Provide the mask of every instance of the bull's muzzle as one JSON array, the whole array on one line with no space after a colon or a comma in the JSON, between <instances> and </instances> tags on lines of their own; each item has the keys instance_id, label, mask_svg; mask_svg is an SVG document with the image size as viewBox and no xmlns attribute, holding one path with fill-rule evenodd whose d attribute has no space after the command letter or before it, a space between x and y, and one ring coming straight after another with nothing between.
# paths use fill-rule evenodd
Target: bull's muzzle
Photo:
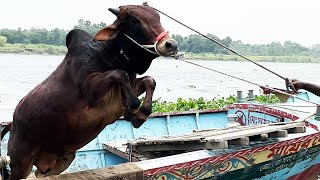
<instances>
[{"instance_id":1,"label":"bull's muzzle","mask_svg":"<svg viewBox=\"0 0 320 180\"><path fill-rule=\"evenodd\" d=\"M169 50L167 51L176 52L178 51L178 42L176 40L172 39L170 40L169 40L165 42L165 47Z\"/></svg>"},{"instance_id":2,"label":"bull's muzzle","mask_svg":"<svg viewBox=\"0 0 320 180\"><path fill-rule=\"evenodd\" d=\"M176 55L179 49L178 46L178 42L174 39L169 36L168 36L158 43L157 47L157 51L163 56L172 56Z\"/></svg>"}]
</instances>

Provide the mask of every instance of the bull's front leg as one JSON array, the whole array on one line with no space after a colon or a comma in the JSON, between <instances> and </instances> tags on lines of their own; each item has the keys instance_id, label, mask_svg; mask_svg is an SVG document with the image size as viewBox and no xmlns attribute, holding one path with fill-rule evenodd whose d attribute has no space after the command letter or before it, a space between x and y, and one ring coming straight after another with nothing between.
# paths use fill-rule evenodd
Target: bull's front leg
<instances>
[{"instance_id":1,"label":"bull's front leg","mask_svg":"<svg viewBox=\"0 0 320 180\"><path fill-rule=\"evenodd\" d=\"M133 90L130 83L128 74L125 71L121 70L111 70L113 71L108 71L104 73L96 72L98 73L93 73L89 74L82 84L81 88L82 88L83 93L86 95L88 100L89 106L95 106L96 102L101 98L109 91L110 91L113 86L120 86L122 94L124 95L124 101L122 102L125 107L125 112L131 114L136 114L140 105L140 102Z\"/></svg>"},{"instance_id":2,"label":"bull's front leg","mask_svg":"<svg viewBox=\"0 0 320 180\"><path fill-rule=\"evenodd\" d=\"M137 97L146 92L144 100L137 113L131 117L131 121L133 126L136 128L138 128L145 122L152 111L152 99L156 85L156 81L151 77L150 76L146 76L141 78L136 78L136 74L130 75L130 81L133 89L136 94Z\"/></svg>"}]
</instances>

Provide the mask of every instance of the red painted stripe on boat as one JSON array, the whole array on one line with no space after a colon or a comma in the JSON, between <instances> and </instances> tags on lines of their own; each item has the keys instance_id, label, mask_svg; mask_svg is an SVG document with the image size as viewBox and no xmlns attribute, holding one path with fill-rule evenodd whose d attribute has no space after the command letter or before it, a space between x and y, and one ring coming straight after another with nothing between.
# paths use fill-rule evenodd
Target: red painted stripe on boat
<instances>
[{"instance_id":1,"label":"red painted stripe on boat","mask_svg":"<svg viewBox=\"0 0 320 180\"><path fill-rule=\"evenodd\" d=\"M286 146L291 145L295 143L307 142L312 139L317 138L320 136L320 132L296 138L289 140L271 144L254 148L245 150L238 151L219 156L216 156L192 161L170 165L157 168L149 169L144 171L144 176L150 176L165 172L166 172L187 167L191 167L201 165L208 163L211 163L222 162L232 158L242 156L259 152L267 150L269 150L282 147L282 146Z\"/></svg>"}]
</instances>

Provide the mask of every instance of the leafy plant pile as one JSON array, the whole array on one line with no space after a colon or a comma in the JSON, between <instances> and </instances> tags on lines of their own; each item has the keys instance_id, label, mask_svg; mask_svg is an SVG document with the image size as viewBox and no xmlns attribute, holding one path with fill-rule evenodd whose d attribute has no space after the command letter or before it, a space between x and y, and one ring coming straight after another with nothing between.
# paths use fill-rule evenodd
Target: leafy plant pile
<instances>
[{"instance_id":1,"label":"leafy plant pile","mask_svg":"<svg viewBox=\"0 0 320 180\"><path fill-rule=\"evenodd\" d=\"M195 110L216 109L222 108L237 102L237 98L234 96L230 96L226 98L224 98L224 97L216 99L210 100L206 100L202 97L201 97L197 99L187 98L189 99L178 98L176 102L163 101L160 97L159 99L153 101L152 108L152 112L154 113L173 112L186 111ZM281 101L274 95L256 95L254 101L252 102L256 102L270 104L280 103Z\"/></svg>"}]
</instances>

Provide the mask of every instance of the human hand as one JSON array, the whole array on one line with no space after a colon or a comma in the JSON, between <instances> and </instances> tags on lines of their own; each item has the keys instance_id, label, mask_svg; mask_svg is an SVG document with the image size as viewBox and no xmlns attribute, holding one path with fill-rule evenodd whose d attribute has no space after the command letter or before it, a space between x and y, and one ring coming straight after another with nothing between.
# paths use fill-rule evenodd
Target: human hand
<instances>
[{"instance_id":1,"label":"human hand","mask_svg":"<svg viewBox=\"0 0 320 180\"><path fill-rule=\"evenodd\" d=\"M304 83L305 82L295 79L293 79L291 80L293 85L296 89L296 90L303 89Z\"/></svg>"}]
</instances>

